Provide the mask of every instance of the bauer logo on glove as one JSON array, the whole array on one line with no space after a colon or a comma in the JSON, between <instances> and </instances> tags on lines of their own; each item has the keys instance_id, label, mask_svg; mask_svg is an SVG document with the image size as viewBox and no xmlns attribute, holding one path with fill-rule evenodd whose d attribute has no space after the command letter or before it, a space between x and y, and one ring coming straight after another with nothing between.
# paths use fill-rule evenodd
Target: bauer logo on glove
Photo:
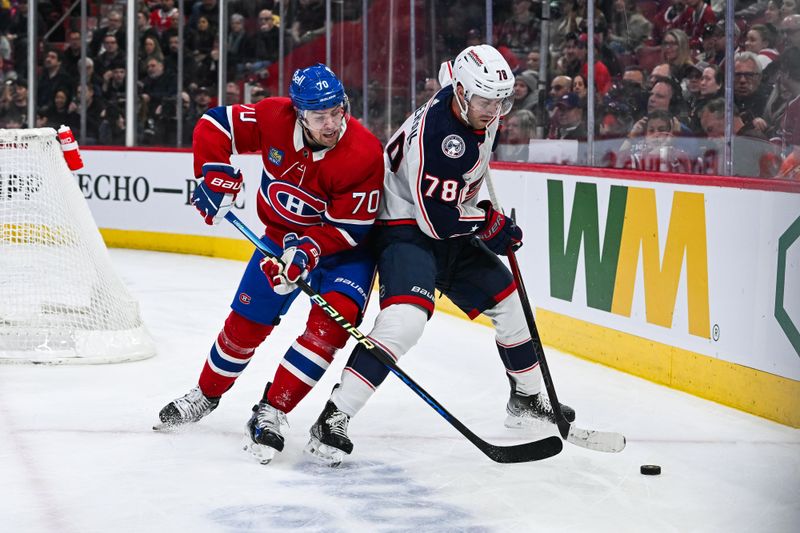
<instances>
[{"instance_id":1,"label":"bauer logo on glove","mask_svg":"<svg viewBox=\"0 0 800 533\"><path fill-rule=\"evenodd\" d=\"M226 163L205 163L202 167L203 179L194 191L192 197L192 204L201 213L207 225L218 224L231 209L237 194L241 191L243 184L243 177L240 170Z\"/></svg>"},{"instance_id":2,"label":"bauer logo on glove","mask_svg":"<svg viewBox=\"0 0 800 533\"><path fill-rule=\"evenodd\" d=\"M284 251L281 257L265 257L260 263L261 268L276 293L282 295L287 295L297 289L297 280L306 278L311 270L317 265L321 255L318 245L308 237L299 237L294 233L287 233L284 237Z\"/></svg>"},{"instance_id":3,"label":"bauer logo on glove","mask_svg":"<svg viewBox=\"0 0 800 533\"><path fill-rule=\"evenodd\" d=\"M509 247L516 249L522 245L522 231L515 223L513 219L504 215L493 208L492 203L488 200L482 200L476 205L485 211L486 215L484 227L476 233L476 236L483 241L486 246L495 254L506 255Z\"/></svg>"}]
</instances>

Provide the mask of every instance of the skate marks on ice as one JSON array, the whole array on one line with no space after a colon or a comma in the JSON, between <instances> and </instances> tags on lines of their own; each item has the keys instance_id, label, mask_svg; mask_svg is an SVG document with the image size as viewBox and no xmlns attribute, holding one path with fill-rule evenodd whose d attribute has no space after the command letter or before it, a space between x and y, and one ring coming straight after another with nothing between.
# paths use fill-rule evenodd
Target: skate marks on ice
<instances>
[{"instance_id":1,"label":"skate marks on ice","mask_svg":"<svg viewBox=\"0 0 800 533\"><path fill-rule=\"evenodd\" d=\"M331 468L306 459L292 466L293 475L279 483L287 490L306 495L294 504L266 503L220 507L208 514L209 519L231 531L246 532L301 530L305 532L344 533L356 530L383 532L489 533L492 529L474 525L477 520L468 510L440 500L435 491L413 480L402 468L377 461L350 461L337 468ZM265 500L270 498L265 491Z\"/></svg>"}]
</instances>

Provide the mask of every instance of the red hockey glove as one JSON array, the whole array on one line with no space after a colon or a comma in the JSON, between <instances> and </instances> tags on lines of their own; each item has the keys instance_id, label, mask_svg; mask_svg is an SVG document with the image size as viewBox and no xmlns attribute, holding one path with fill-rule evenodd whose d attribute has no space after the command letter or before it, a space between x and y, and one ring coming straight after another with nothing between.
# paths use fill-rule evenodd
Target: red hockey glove
<instances>
[{"instance_id":1,"label":"red hockey glove","mask_svg":"<svg viewBox=\"0 0 800 533\"><path fill-rule=\"evenodd\" d=\"M287 295L297 289L296 283L300 278L305 279L310 271L317 265L321 254L318 246L313 240L307 237L298 238L296 233L287 233L284 237L284 251L280 259L273 257L265 257L260 264L262 270L267 277L276 294Z\"/></svg>"},{"instance_id":2,"label":"red hockey glove","mask_svg":"<svg viewBox=\"0 0 800 533\"><path fill-rule=\"evenodd\" d=\"M204 178L195 189L192 196L192 203L204 218L207 225L218 224L230 210L233 205L236 196L242 187L243 178L240 170L228 164L222 163L205 163L202 168Z\"/></svg>"},{"instance_id":3,"label":"red hockey glove","mask_svg":"<svg viewBox=\"0 0 800 533\"><path fill-rule=\"evenodd\" d=\"M486 212L485 224L483 228L476 233L476 236L481 239L490 250L496 254L501 255L506 255L508 247L511 246L515 249L519 248L522 243L522 230L515 224L514 220L495 210L489 200L483 200L478 202L477 206Z\"/></svg>"}]
</instances>

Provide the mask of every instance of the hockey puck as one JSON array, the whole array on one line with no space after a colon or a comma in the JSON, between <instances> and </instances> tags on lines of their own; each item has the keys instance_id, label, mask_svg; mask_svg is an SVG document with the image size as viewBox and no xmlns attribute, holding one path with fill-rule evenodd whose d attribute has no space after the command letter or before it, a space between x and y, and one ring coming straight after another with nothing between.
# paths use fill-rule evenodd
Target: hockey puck
<instances>
[{"instance_id":1,"label":"hockey puck","mask_svg":"<svg viewBox=\"0 0 800 533\"><path fill-rule=\"evenodd\" d=\"M640 469L640 473L644 475L653 476L661 474L661 467L658 465L647 464L645 465L641 465Z\"/></svg>"}]
</instances>

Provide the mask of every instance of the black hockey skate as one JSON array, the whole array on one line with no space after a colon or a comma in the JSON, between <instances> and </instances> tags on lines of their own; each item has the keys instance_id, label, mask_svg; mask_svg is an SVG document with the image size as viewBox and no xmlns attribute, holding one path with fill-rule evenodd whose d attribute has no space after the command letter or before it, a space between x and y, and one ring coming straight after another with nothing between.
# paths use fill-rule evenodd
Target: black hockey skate
<instances>
[{"instance_id":1,"label":"black hockey skate","mask_svg":"<svg viewBox=\"0 0 800 533\"><path fill-rule=\"evenodd\" d=\"M213 411L218 406L220 397L212 398L206 397L201 391L199 387L195 387L185 395L171 402L161 409L159 416L161 423L153 427L154 430L161 430L170 429L187 424L196 422Z\"/></svg>"},{"instance_id":2,"label":"black hockey skate","mask_svg":"<svg viewBox=\"0 0 800 533\"><path fill-rule=\"evenodd\" d=\"M518 394L512 384L512 391L506 409L508 416L505 422L505 427L514 428L534 427L543 423L556 424L555 415L548 397L545 391L529 396ZM567 421L571 423L575 420L575 410L564 404L560 404L562 413Z\"/></svg>"},{"instance_id":3,"label":"black hockey skate","mask_svg":"<svg viewBox=\"0 0 800 533\"><path fill-rule=\"evenodd\" d=\"M264 394L264 398L257 405L253 406L253 413L246 425L246 432L242 449L249 452L262 464L268 464L273 458L276 452L282 451L284 447L284 438L280 430L289 428L285 413L269 404L266 399L270 384L268 384Z\"/></svg>"},{"instance_id":4,"label":"black hockey skate","mask_svg":"<svg viewBox=\"0 0 800 533\"><path fill-rule=\"evenodd\" d=\"M310 430L310 439L304 451L319 461L332 467L339 466L343 460L345 455L352 453L353 445L347 435L347 431L350 417L338 409L332 401L328 401L323 411Z\"/></svg>"}]
</instances>

